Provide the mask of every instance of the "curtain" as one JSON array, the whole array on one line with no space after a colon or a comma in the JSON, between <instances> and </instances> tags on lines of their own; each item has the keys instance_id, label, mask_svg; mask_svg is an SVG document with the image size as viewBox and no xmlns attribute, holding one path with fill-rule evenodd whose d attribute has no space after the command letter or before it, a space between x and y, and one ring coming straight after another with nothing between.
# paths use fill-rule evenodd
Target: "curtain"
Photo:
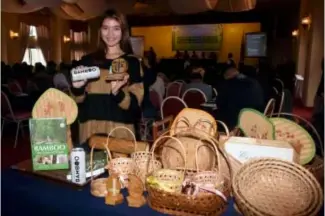
<instances>
[{"instance_id":1,"label":"curtain","mask_svg":"<svg viewBox=\"0 0 325 216\"><path fill-rule=\"evenodd\" d=\"M49 33L48 28L45 26L41 25L36 27L37 37L37 43L39 47L42 51L45 59L47 61L49 61L50 49L49 43L50 45Z\"/></svg>"},{"instance_id":2,"label":"curtain","mask_svg":"<svg viewBox=\"0 0 325 216\"><path fill-rule=\"evenodd\" d=\"M24 57L25 51L28 47L29 38L30 30L30 26L24 23L20 23L20 59L23 59Z\"/></svg>"},{"instance_id":3,"label":"curtain","mask_svg":"<svg viewBox=\"0 0 325 216\"><path fill-rule=\"evenodd\" d=\"M82 56L83 56L87 53L88 49L89 43L87 32L75 32L71 30L70 29L71 47L71 60L80 60Z\"/></svg>"}]
</instances>

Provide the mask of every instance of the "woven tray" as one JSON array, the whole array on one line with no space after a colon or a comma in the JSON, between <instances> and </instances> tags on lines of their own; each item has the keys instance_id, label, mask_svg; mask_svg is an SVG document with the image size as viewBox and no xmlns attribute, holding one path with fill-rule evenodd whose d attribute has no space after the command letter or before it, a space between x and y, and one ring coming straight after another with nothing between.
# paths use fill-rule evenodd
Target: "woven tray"
<instances>
[{"instance_id":1,"label":"woven tray","mask_svg":"<svg viewBox=\"0 0 325 216\"><path fill-rule=\"evenodd\" d=\"M323 194L320 185L313 175L306 169L302 166L297 164L281 160L270 158L261 158L252 160L244 164L235 175L232 182L234 198L240 212L246 216L277 216L281 215L286 216L313 216L317 214L321 207L323 202Z\"/></svg>"}]
</instances>

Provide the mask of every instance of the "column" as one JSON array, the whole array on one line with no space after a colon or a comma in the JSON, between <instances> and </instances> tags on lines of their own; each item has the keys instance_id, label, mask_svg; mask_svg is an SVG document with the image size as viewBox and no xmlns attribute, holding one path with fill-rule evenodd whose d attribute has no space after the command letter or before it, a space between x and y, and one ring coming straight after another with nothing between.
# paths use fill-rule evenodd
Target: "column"
<instances>
[{"instance_id":1,"label":"column","mask_svg":"<svg viewBox=\"0 0 325 216\"><path fill-rule=\"evenodd\" d=\"M52 45L51 60L56 61L54 62L59 63L62 61L62 57L61 52L62 54L61 48L62 36L62 20L58 17L54 15L51 18L50 23L51 29L50 34L51 32L51 43Z\"/></svg>"},{"instance_id":2,"label":"column","mask_svg":"<svg viewBox=\"0 0 325 216\"><path fill-rule=\"evenodd\" d=\"M8 39L8 34L9 34L7 29L5 25L4 25L2 20L1 19L2 24L1 29L1 61L5 61L3 62L8 63L8 51L7 47Z\"/></svg>"},{"instance_id":3,"label":"column","mask_svg":"<svg viewBox=\"0 0 325 216\"><path fill-rule=\"evenodd\" d=\"M312 23L308 31L308 38L306 38L307 45L305 67L305 71L303 93L302 97L304 105L308 107L312 107L314 103L314 99L321 77L322 73L321 68L321 61L324 56L324 0L317 0L309 1L307 0L308 4L310 4L309 9L310 7L309 13L311 16Z\"/></svg>"},{"instance_id":4,"label":"column","mask_svg":"<svg viewBox=\"0 0 325 216\"><path fill-rule=\"evenodd\" d=\"M88 52L94 52L98 48L99 38L100 20L97 18L91 20L88 22L88 26L89 44L89 48Z\"/></svg>"}]
</instances>

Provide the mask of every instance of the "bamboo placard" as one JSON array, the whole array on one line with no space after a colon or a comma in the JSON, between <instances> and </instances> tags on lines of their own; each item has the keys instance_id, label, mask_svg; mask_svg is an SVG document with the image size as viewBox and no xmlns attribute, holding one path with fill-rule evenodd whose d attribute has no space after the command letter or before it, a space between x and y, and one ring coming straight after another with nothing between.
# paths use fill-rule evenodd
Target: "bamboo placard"
<instances>
[{"instance_id":1,"label":"bamboo placard","mask_svg":"<svg viewBox=\"0 0 325 216\"><path fill-rule=\"evenodd\" d=\"M76 120L78 113L78 109L77 105L73 99L69 96L63 92L53 88L50 88L42 94L35 104L32 111L32 117L35 118L66 118L67 124L68 125L67 130L67 141L68 147L70 152L73 146L71 135L71 130L70 125Z\"/></svg>"}]
</instances>

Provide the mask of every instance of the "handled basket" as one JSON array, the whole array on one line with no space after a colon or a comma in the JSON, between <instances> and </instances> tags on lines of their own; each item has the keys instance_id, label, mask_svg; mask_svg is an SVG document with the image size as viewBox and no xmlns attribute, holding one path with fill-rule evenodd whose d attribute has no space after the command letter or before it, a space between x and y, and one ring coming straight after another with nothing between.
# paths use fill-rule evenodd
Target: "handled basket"
<instances>
[{"instance_id":1,"label":"handled basket","mask_svg":"<svg viewBox=\"0 0 325 216\"><path fill-rule=\"evenodd\" d=\"M175 127L171 129L170 134L180 140L186 150L186 157L187 161L186 168L186 174L190 175L195 173L196 169L196 162L204 170L210 170L214 167L216 163L216 159L215 154L211 150L212 136L208 133L211 133L212 123L209 121L203 119L199 119L194 125L190 125L190 123L186 117L182 117L176 122ZM161 155L161 160L164 167L172 168L174 169L184 164L184 159L181 153L180 146L176 144L174 140L170 139L164 143ZM197 146L205 144L201 147L199 152L197 152ZM200 129L202 125L205 126L206 131ZM196 152L199 156L199 161L196 161ZM178 126L181 122L184 126L183 127Z\"/></svg>"},{"instance_id":2,"label":"handled basket","mask_svg":"<svg viewBox=\"0 0 325 216\"><path fill-rule=\"evenodd\" d=\"M149 151L138 151L131 154L131 157L134 161L136 165L136 174L141 180L144 185L145 183L145 181L147 174L162 168L162 165L160 161L156 160L154 156L152 155L153 153Z\"/></svg>"},{"instance_id":3,"label":"handled basket","mask_svg":"<svg viewBox=\"0 0 325 216\"><path fill-rule=\"evenodd\" d=\"M136 173L136 165L135 161L131 158L121 157L115 158L113 159L110 151L107 147L107 150L109 153L110 160L106 168L108 169L109 175L116 174L120 178L122 185L122 187L127 187L128 184L127 175ZM122 129L126 130L130 132L134 140L134 151L136 151L137 143L134 133L128 128L127 127L119 126L120 127L116 127L110 131L109 136L108 134L107 142L106 146L108 146L110 136L115 130Z\"/></svg>"},{"instance_id":4,"label":"handled basket","mask_svg":"<svg viewBox=\"0 0 325 216\"><path fill-rule=\"evenodd\" d=\"M246 216L263 216L267 215L272 216L286 215L295 216L316 216L321 207L323 202L323 196L321 188L318 182L310 172L302 166L298 164L272 158L262 158L258 159L254 159L246 163L241 167L232 180L233 192L236 204L242 214Z\"/></svg>"},{"instance_id":5,"label":"handled basket","mask_svg":"<svg viewBox=\"0 0 325 216\"><path fill-rule=\"evenodd\" d=\"M106 186L107 178L100 178L94 179L93 172L93 155L94 149L96 146L97 145L93 145L91 149L90 156L91 175L91 178L90 191L93 196L100 197L105 197L107 193L107 188ZM110 152L106 145L105 147L107 155L107 163L108 165L109 161Z\"/></svg>"},{"instance_id":6,"label":"handled basket","mask_svg":"<svg viewBox=\"0 0 325 216\"><path fill-rule=\"evenodd\" d=\"M148 203L151 208L155 210L166 214L173 215L218 215L222 214L226 208L227 204L222 198L214 194L210 193L200 193L195 196L188 195L180 193L182 186L182 182L184 179L186 171L186 161L187 163L186 155L187 157L185 148L182 143L178 138L170 136L161 136L154 143L152 148L152 152L154 152L157 145L162 139L167 138L173 139L177 143L181 146L182 151L184 158L185 163L184 168L179 170L165 169L159 170L151 174L161 181L165 183L172 183L173 181L178 183L172 185L168 185L170 190L163 190L153 187L147 183L148 199ZM219 168L221 164L217 164L217 168L216 170L219 176L222 176L221 170ZM214 146L217 155L219 150L215 144Z\"/></svg>"}]
</instances>

